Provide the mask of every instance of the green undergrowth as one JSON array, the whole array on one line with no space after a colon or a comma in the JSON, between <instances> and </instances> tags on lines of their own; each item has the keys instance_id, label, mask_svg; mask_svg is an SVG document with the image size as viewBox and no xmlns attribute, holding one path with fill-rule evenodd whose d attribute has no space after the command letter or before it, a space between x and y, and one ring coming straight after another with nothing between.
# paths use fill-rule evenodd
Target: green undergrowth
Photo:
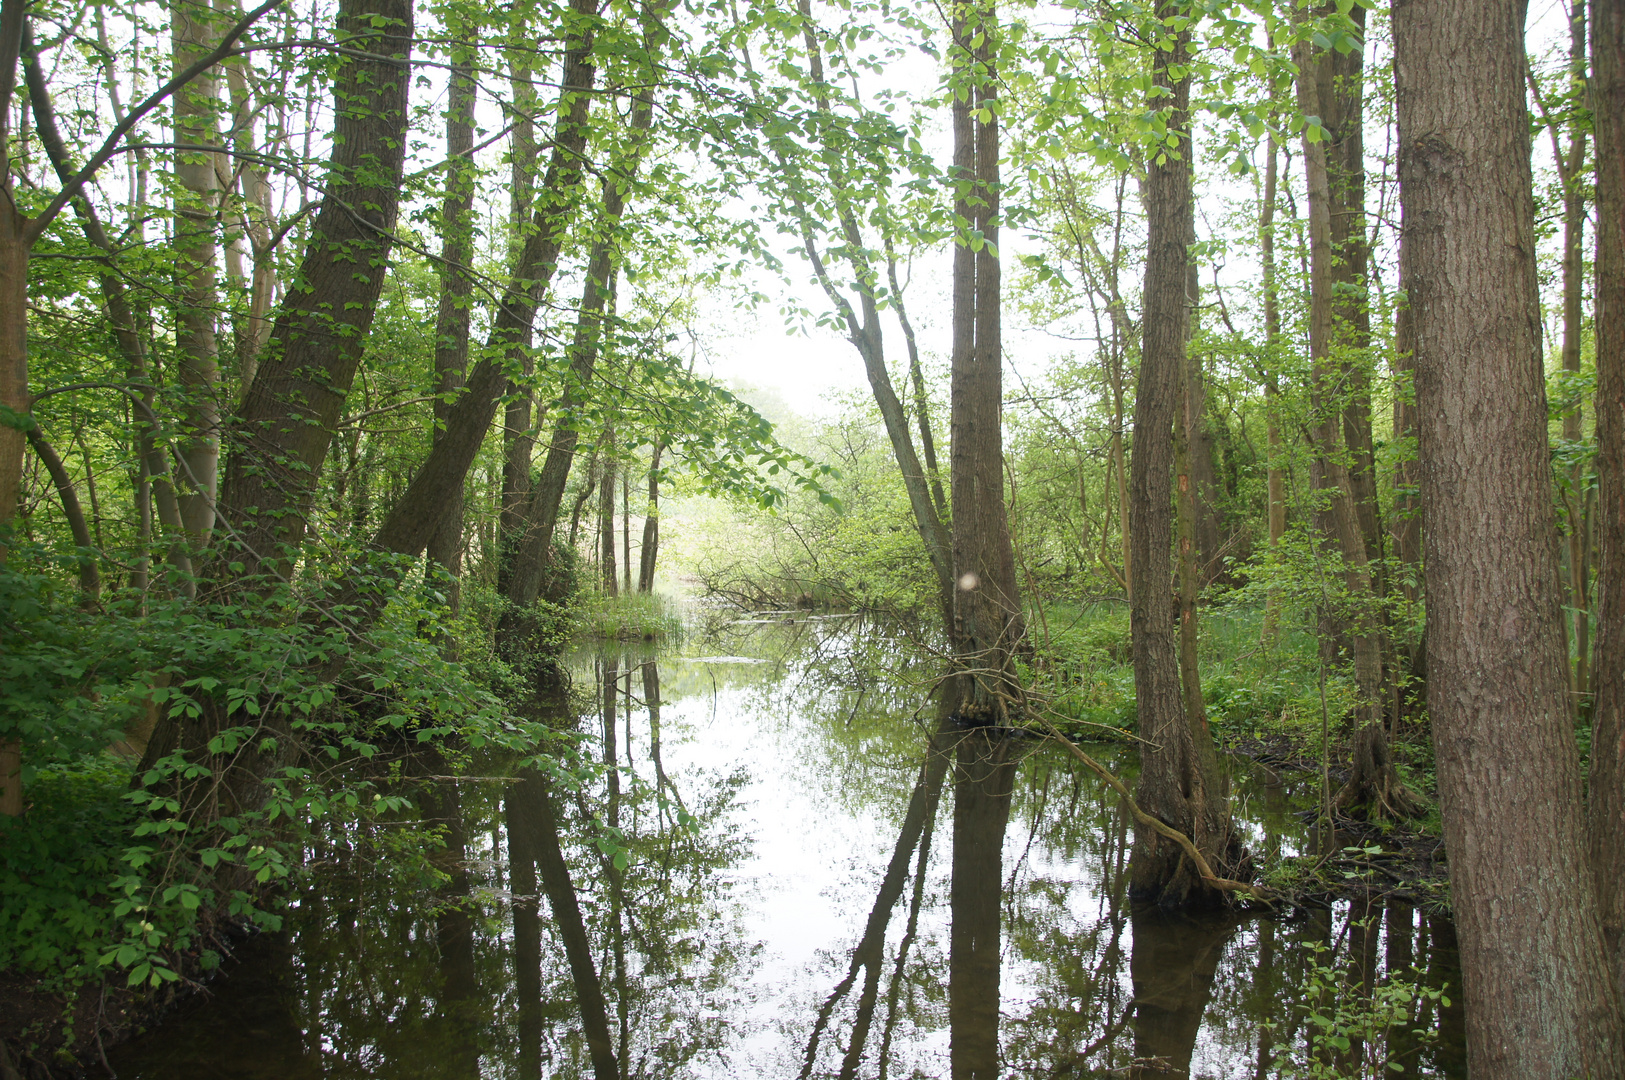
<instances>
[{"instance_id":1,"label":"green undergrowth","mask_svg":"<svg viewBox=\"0 0 1625 1080\"><path fill-rule=\"evenodd\" d=\"M1283 620L1271 642L1263 640L1261 610L1226 608L1201 611L1200 655L1203 694L1210 722L1223 739L1285 735L1299 740L1318 739L1322 720L1318 662L1312 634ZM1033 679L1057 720L1134 731L1136 724L1128 606L1118 601L1085 606L1058 602L1046 605L1041 618L1031 618L1028 625L1036 640ZM1352 683L1339 672L1327 678L1327 711L1335 727L1354 704Z\"/></svg>"},{"instance_id":2,"label":"green undergrowth","mask_svg":"<svg viewBox=\"0 0 1625 1080\"><path fill-rule=\"evenodd\" d=\"M628 593L612 596L600 593L581 596L574 612L576 636L580 637L623 641L676 642L682 639L684 624L681 615L672 601L658 594Z\"/></svg>"}]
</instances>

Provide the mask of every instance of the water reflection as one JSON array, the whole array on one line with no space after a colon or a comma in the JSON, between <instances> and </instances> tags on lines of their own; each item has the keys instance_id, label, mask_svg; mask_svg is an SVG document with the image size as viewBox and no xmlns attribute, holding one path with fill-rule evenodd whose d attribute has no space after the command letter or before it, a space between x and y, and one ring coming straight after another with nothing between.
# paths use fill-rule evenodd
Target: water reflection
<instances>
[{"instance_id":1,"label":"water reflection","mask_svg":"<svg viewBox=\"0 0 1625 1080\"><path fill-rule=\"evenodd\" d=\"M414 758L405 771L422 817L445 835L432 880L389 874L351 835L326 836L308 855L328 867L290 913L287 932L250 943L246 962L151 1035L110 1054L120 1077L591 1077L595 1080L682 1077L1272 1077L1309 1056L1306 986L1315 965L1333 971L1339 992L1354 1001L1415 965L1430 986L1459 983L1449 921L1402 904L1373 902L1282 920L1222 915L1192 919L1131 910L1126 899L1131 831L1115 796L1047 746L1017 734L926 723L908 652L872 625L797 617L735 626L680 653L625 648L581 655L572 662L578 704L554 722L579 748L564 774L476 756L463 772L492 780L453 782L447 762ZM1460 1006L1419 997L1403 1025L1324 1064L1349 1071L1380 1054L1412 1076L1462 1076ZM1311 840L1292 810L1313 800L1292 778L1237 766L1235 789L1253 848L1269 857L1306 850ZM1132 784L1133 754L1105 746L1097 752Z\"/></svg>"}]
</instances>

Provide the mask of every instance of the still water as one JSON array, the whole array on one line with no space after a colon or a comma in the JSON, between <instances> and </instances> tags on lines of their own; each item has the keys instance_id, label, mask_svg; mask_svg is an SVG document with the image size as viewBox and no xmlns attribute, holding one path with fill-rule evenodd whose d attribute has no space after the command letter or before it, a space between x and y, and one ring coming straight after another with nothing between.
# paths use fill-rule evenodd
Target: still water
<instances>
[{"instance_id":1,"label":"still water","mask_svg":"<svg viewBox=\"0 0 1625 1080\"><path fill-rule=\"evenodd\" d=\"M1195 917L1131 911L1125 895L1132 831L1112 794L1051 744L1009 733L938 728L923 701L916 649L854 619L776 615L695 633L682 648L597 650L572 656L582 783L477 758L464 770L476 779L422 781L424 816L444 822L449 842L438 885L344 856L342 843L310 853L334 865L290 909L284 932L253 938L208 993L108 1057L126 1080L190 1078L722 1078L1464 1076L1459 998L1383 994L1399 978L1452 995L1459 981L1449 920L1399 903L1363 902L1274 917L1220 913ZM1238 814L1263 860L1304 849L1307 834L1295 809L1313 802L1312 783L1231 759ZM1346 1023L1369 1010L1373 988L1392 1011L1377 1039ZM1132 751L1107 745L1093 749L1126 779L1135 771ZM1308 1041L1340 1017L1342 1044Z\"/></svg>"}]
</instances>

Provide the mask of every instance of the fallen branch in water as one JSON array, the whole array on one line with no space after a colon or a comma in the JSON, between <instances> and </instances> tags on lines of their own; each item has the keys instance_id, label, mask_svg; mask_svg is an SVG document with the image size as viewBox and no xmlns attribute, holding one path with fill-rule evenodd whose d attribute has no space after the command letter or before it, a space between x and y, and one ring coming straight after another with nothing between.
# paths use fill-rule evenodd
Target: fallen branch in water
<instances>
[{"instance_id":1,"label":"fallen branch in water","mask_svg":"<svg viewBox=\"0 0 1625 1080\"><path fill-rule=\"evenodd\" d=\"M1059 731L1052 722L1040 715L1038 721L1051 737L1063 744L1077 759L1094 772L1122 797L1137 823L1149 828L1178 844L1192 862L1202 880L1212 887L1221 891L1242 893L1267 903L1283 899L1277 892L1266 887L1216 876L1205 858L1186 834L1141 809L1123 782Z\"/></svg>"}]
</instances>

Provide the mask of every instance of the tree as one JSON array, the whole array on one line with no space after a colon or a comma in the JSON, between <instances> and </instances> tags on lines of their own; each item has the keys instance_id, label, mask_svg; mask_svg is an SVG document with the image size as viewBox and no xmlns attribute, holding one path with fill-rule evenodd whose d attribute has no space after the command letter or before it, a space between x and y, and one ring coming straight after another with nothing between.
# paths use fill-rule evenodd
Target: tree
<instances>
[{"instance_id":1,"label":"tree","mask_svg":"<svg viewBox=\"0 0 1625 1080\"><path fill-rule=\"evenodd\" d=\"M1592 27L1593 84L1598 216L1595 327L1598 383L1596 401L1599 490L1598 502L1597 641L1593 668L1595 693L1588 805L1592 869L1598 892L1601 920L1617 990L1625 997L1625 612L1619 609L1625 598L1625 5L1618 0L1594 0Z\"/></svg>"},{"instance_id":2,"label":"tree","mask_svg":"<svg viewBox=\"0 0 1625 1080\"><path fill-rule=\"evenodd\" d=\"M955 659L961 671L955 712L966 720L1002 724L1021 697L1012 662L1024 636L1024 621L1006 510L1002 418L1002 352L999 235L999 94L994 59L1000 31L995 6L965 3L952 8L951 89L954 144L953 180L957 231L953 257L953 332L951 366L951 460L953 620L952 633Z\"/></svg>"},{"instance_id":3,"label":"tree","mask_svg":"<svg viewBox=\"0 0 1625 1080\"><path fill-rule=\"evenodd\" d=\"M1231 826L1226 790L1205 718L1186 714L1173 622L1171 574L1174 428L1185 394L1185 370L1190 314L1190 247L1194 242L1189 55L1190 32L1187 27L1169 35L1171 48L1156 48L1152 61L1153 88L1147 104L1166 118L1166 138L1148 153L1144 198L1148 232L1143 300L1141 369L1135 395L1130 480L1131 632L1139 726L1147 743L1135 798L1144 811L1187 835L1219 876L1234 877L1240 848ZM1138 826L1130 890L1136 899L1173 907L1216 897L1176 843L1151 828ZM1162 20L1178 19L1183 9L1167 0L1156 9Z\"/></svg>"},{"instance_id":4,"label":"tree","mask_svg":"<svg viewBox=\"0 0 1625 1080\"><path fill-rule=\"evenodd\" d=\"M1474 1076L1540 1078L1625 1076L1625 1038L1619 998L1605 960L1595 890L1586 868L1578 756L1571 721L1554 532L1536 269L1529 131L1524 96L1523 5L1515 0L1408 0L1393 9L1406 290L1414 325L1428 616L1428 699L1464 979L1469 1067Z\"/></svg>"}]
</instances>

